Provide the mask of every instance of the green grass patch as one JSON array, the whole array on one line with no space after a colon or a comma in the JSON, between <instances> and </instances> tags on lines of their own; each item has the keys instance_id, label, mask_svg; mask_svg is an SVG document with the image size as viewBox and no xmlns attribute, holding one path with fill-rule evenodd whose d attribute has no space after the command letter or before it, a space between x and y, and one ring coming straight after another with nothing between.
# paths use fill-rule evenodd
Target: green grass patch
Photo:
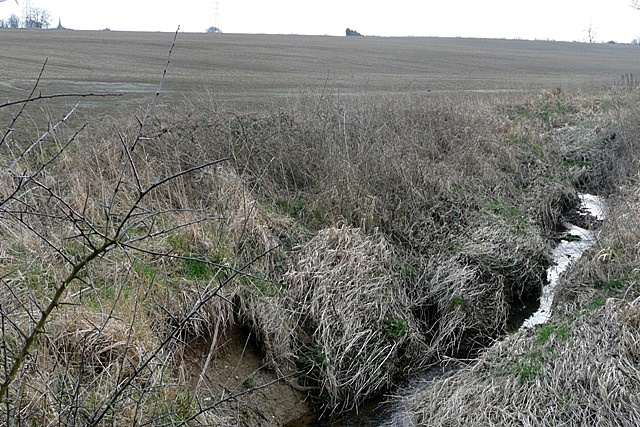
<instances>
[{"instance_id":1,"label":"green grass patch","mask_svg":"<svg viewBox=\"0 0 640 427\"><path fill-rule=\"evenodd\" d=\"M465 298L458 296L453 296L450 300L450 306L453 308L458 308L458 307L464 310L466 310L468 306L468 302Z\"/></svg>"},{"instance_id":2,"label":"green grass patch","mask_svg":"<svg viewBox=\"0 0 640 427\"><path fill-rule=\"evenodd\" d=\"M306 210L306 204L304 200L297 200L293 201L286 199L281 199L276 201L276 205L280 208L281 212L295 219L301 218Z\"/></svg>"},{"instance_id":3,"label":"green grass patch","mask_svg":"<svg viewBox=\"0 0 640 427\"><path fill-rule=\"evenodd\" d=\"M591 303L587 306L587 309L591 310L595 310L605 305L605 300L603 297L599 296L593 299Z\"/></svg>"},{"instance_id":4,"label":"green grass patch","mask_svg":"<svg viewBox=\"0 0 640 427\"><path fill-rule=\"evenodd\" d=\"M313 347L308 349L300 355L297 359L297 364L299 369L304 372L311 374L317 371L322 367L326 365L327 361L327 357L323 350L322 346L317 345Z\"/></svg>"},{"instance_id":5,"label":"green grass patch","mask_svg":"<svg viewBox=\"0 0 640 427\"><path fill-rule=\"evenodd\" d=\"M405 335L408 331L408 325L405 319L400 318L396 318L392 316L387 316L385 323L385 330L388 335L392 338L396 338Z\"/></svg>"},{"instance_id":6,"label":"green grass patch","mask_svg":"<svg viewBox=\"0 0 640 427\"><path fill-rule=\"evenodd\" d=\"M189 245L185 238L181 235L176 233L168 233L167 239L173 251L182 254L189 253L190 251Z\"/></svg>"},{"instance_id":7,"label":"green grass patch","mask_svg":"<svg viewBox=\"0 0 640 427\"><path fill-rule=\"evenodd\" d=\"M513 360L508 363L506 367L506 374L516 376L521 384L531 382L543 377L542 368L542 361L543 357L542 350L537 349L528 353L518 360Z\"/></svg>"},{"instance_id":8,"label":"green grass patch","mask_svg":"<svg viewBox=\"0 0 640 427\"><path fill-rule=\"evenodd\" d=\"M243 382L243 385L248 389L253 389L255 386L255 380L252 376L248 376Z\"/></svg>"},{"instance_id":9,"label":"green grass patch","mask_svg":"<svg viewBox=\"0 0 640 427\"><path fill-rule=\"evenodd\" d=\"M526 233L526 229L530 226L529 220L525 217L514 207L507 206L500 200L495 198L485 204L485 208L494 214L506 220L512 226L515 233L522 235Z\"/></svg>"},{"instance_id":10,"label":"green grass patch","mask_svg":"<svg viewBox=\"0 0 640 427\"><path fill-rule=\"evenodd\" d=\"M142 278L151 282L155 279L158 274L154 265L148 262L144 262L139 260L134 260L132 267Z\"/></svg>"},{"instance_id":11,"label":"green grass patch","mask_svg":"<svg viewBox=\"0 0 640 427\"><path fill-rule=\"evenodd\" d=\"M194 396L193 392L185 390L176 395L173 401L166 401L161 403L160 410L160 419L165 420L171 420L172 424L189 421L193 416L197 414L198 402L197 398Z\"/></svg>"},{"instance_id":12,"label":"green grass patch","mask_svg":"<svg viewBox=\"0 0 640 427\"><path fill-rule=\"evenodd\" d=\"M568 233L568 234L565 235L561 237L561 240L569 242L573 242L580 241L583 239L578 235L576 235Z\"/></svg>"},{"instance_id":13,"label":"green grass patch","mask_svg":"<svg viewBox=\"0 0 640 427\"><path fill-rule=\"evenodd\" d=\"M603 284L603 289L608 292L612 292L622 288L623 284L623 280L622 280L618 278L614 278L612 279L606 280Z\"/></svg>"},{"instance_id":14,"label":"green grass patch","mask_svg":"<svg viewBox=\"0 0 640 427\"><path fill-rule=\"evenodd\" d=\"M569 325L565 323L559 325L551 324L545 324L537 331L536 338L537 343L545 343L553 337L555 337L561 340L565 340L569 337L570 329Z\"/></svg>"},{"instance_id":15,"label":"green grass patch","mask_svg":"<svg viewBox=\"0 0 640 427\"><path fill-rule=\"evenodd\" d=\"M195 279L209 279L213 277L215 270L206 262L202 260L189 258L183 260L184 262L184 270L186 278Z\"/></svg>"},{"instance_id":16,"label":"green grass patch","mask_svg":"<svg viewBox=\"0 0 640 427\"><path fill-rule=\"evenodd\" d=\"M107 301L112 301L119 297L125 300L129 299L133 292L132 286L128 283L121 286L114 285L110 286L106 286L102 288L100 293Z\"/></svg>"},{"instance_id":17,"label":"green grass patch","mask_svg":"<svg viewBox=\"0 0 640 427\"><path fill-rule=\"evenodd\" d=\"M251 276L243 276L239 279L244 285L256 290L264 297L274 297L280 295L282 287L282 283L277 283L273 281L267 280L264 274L259 272L254 274Z\"/></svg>"}]
</instances>

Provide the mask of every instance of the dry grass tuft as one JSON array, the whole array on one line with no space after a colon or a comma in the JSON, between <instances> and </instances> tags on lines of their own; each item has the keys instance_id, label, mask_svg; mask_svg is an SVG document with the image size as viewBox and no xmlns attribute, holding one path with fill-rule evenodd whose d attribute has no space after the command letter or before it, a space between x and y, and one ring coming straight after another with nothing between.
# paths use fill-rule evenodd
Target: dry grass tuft
<instances>
[{"instance_id":1,"label":"dry grass tuft","mask_svg":"<svg viewBox=\"0 0 640 427\"><path fill-rule=\"evenodd\" d=\"M137 410L147 420L189 418L203 389L188 393L179 355L196 340L212 342L205 366L220 353L217 344L232 327L247 327L264 353L266 365L284 376L299 369L303 386L326 413L336 414L354 408L395 381L449 355L464 355L504 333L513 301L538 293L548 261L549 239L565 210L577 203L574 185L595 188L614 164L619 168L602 187L611 188L629 174L634 145L629 137L605 141L608 130L590 131L601 106L551 92L530 101L466 95L386 98L368 97L348 98L322 93L262 114L227 114L200 106L172 114L180 107L167 107L151 119L132 159L138 169L121 174L128 160L120 149L139 124L115 118L90 126L89 138L79 138L41 177L69 206L33 192L25 200L39 215L29 224L61 250L48 250L42 242L0 217L0 265L3 281L2 314L9 322L3 350L10 357L19 329L71 264L96 242L74 238L76 231L53 226L61 216L72 228L82 223L66 213L72 209L101 228L107 215L117 219L142 187L211 159L230 158L218 167L185 175L150 193L125 232L133 245L99 259L69 288L69 301L83 306L64 310L48 327L49 338L39 346L29 368L40 376L27 385L35 391L24 408L45 414L46 422L62 415L67 402L91 412L105 390L111 390L173 331L188 345L163 348L153 366L111 410L112 423L132 424ZM496 402L507 397L525 401L524 420L546 420L530 399L536 393L522 384L544 387L549 378L558 378L558 387L575 387L563 374L569 368L549 355L565 352L579 327L590 333L573 343L589 349L598 334L616 341L611 348L633 362L637 356L637 305L607 298L630 296L638 273L611 260L633 260L634 233L622 226L617 241L602 239L598 261L585 271L584 278L597 278L600 287L621 287L594 308L591 299L604 296L599 288L587 295L576 288L575 307L594 310L598 316L557 322L548 341L524 338L487 352L495 356L439 385L442 407L424 406L443 419L474 422L475 410L464 402L487 403L487 421L512 420L510 411ZM596 365L624 400L631 389L614 368ZM185 317L223 283L223 287L190 320ZM593 395L595 379L587 378L582 386ZM474 385L468 390L447 388L464 381ZM620 331L609 330L606 321L618 321ZM427 419L416 399L417 419ZM84 390L71 398L65 389ZM49 411L43 408L51 401L59 402ZM551 395L565 402L563 391Z\"/></svg>"},{"instance_id":2,"label":"dry grass tuft","mask_svg":"<svg viewBox=\"0 0 640 427\"><path fill-rule=\"evenodd\" d=\"M137 328L138 333L132 330L127 320L101 313L92 312L85 308L77 308L65 310L51 322L48 328L49 345L55 350L59 359L75 366L83 365L85 369L90 368L97 372L108 371L115 375L128 376L139 364L158 344L157 338L142 328ZM138 326L143 323L138 319Z\"/></svg>"},{"instance_id":3,"label":"dry grass tuft","mask_svg":"<svg viewBox=\"0 0 640 427\"><path fill-rule=\"evenodd\" d=\"M607 201L607 217L598 233L598 238L594 247L585 254L580 261L570 269L561 284L558 296L558 309L566 316L574 312L600 306L607 298L614 297L631 300L640 294L640 270L638 266L640 258L640 192L636 187L622 191Z\"/></svg>"},{"instance_id":4,"label":"dry grass tuft","mask_svg":"<svg viewBox=\"0 0 640 427\"><path fill-rule=\"evenodd\" d=\"M543 239L530 233L514 233L500 224L490 223L480 226L455 242L456 251L443 251L427 260L423 268L422 276L411 288L412 311L416 313L430 340L432 354L454 354L464 358L495 337L504 333L512 305L539 293L545 281L544 269L547 264L547 246Z\"/></svg>"},{"instance_id":5,"label":"dry grass tuft","mask_svg":"<svg viewBox=\"0 0 640 427\"><path fill-rule=\"evenodd\" d=\"M180 122L162 121L161 138L191 138L174 157L191 164L200 153L228 154L233 160L219 169L201 174L189 195L205 192L211 211L223 218L215 246L219 256L237 266L263 254L249 269L233 299L239 322L249 326L260 343L269 365L285 374L295 362L307 372L307 384L317 387L312 392L328 411L338 412L358 405L362 398L384 388L393 376L423 366L443 355L465 355L504 332L513 302L539 293L548 261L550 237L565 211L578 203L573 184L595 182L602 170L573 170L564 163L565 156L576 154L583 145L596 162L608 160L602 131L588 132L593 124L607 128L599 104L560 92L548 93L532 100L462 96L453 98L385 99L363 97L348 101L331 95L303 98L275 112L258 115L226 115L216 111L190 115ZM384 347L385 321L399 330L410 326L411 333L402 342L406 358L396 357L399 347ZM388 295L389 311L369 301L370 313L346 309L349 301L368 301L369 295ZM388 256L377 252L351 235L373 242L383 238L392 249L391 273L387 273ZM378 357L387 357L384 374L365 366ZM419 347L422 355L416 359L408 349ZM386 352L376 353L379 341ZM345 303L335 293L349 297ZM378 266L366 265L374 258Z\"/></svg>"},{"instance_id":6,"label":"dry grass tuft","mask_svg":"<svg viewBox=\"0 0 640 427\"><path fill-rule=\"evenodd\" d=\"M224 225L230 248L234 251L234 256L239 256L247 262L264 254L258 262L261 266L265 266L273 259L269 253L271 249L278 247L280 243L278 236L274 235L274 230L277 226L277 219L272 215L268 215L239 175L232 168L219 167L215 178L218 185L218 202L223 205L222 209L225 220Z\"/></svg>"},{"instance_id":7,"label":"dry grass tuft","mask_svg":"<svg viewBox=\"0 0 640 427\"><path fill-rule=\"evenodd\" d=\"M250 327L266 353L269 366L284 371L288 370L283 366L278 366L274 359L289 360L293 350L289 347L280 345L290 342L285 337L293 328L283 326L284 318L281 298L282 290L282 277L289 267L290 255L286 252L298 238L300 230L296 228L291 220L268 212L248 189L243 179L230 168L218 168L215 177L218 187L217 199L224 218L224 240L227 246L228 253L233 254L229 261L234 263L233 268L239 268L248 265L229 299L233 299L235 312L240 322Z\"/></svg>"},{"instance_id":8,"label":"dry grass tuft","mask_svg":"<svg viewBox=\"0 0 640 427\"><path fill-rule=\"evenodd\" d=\"M532 330L521 331L489 347L472 366L446 379L432 383L404 400L405 415L413 424L434 426L465 425L502 425L631 426L640 424L640 295L640 277L637 266L640 261L637 187L609 200L608 218L600 231L597 244L572 266L561 279L557 306L552 322Z\"/></svg>"},{"instance_id":9,"label":"dry grass tuft","mask_svg":"<svg viewBox=\"0 0 640 427\"><path fill-rule=\"evenodd\" d=\"M553 425L580 426L588 425L611 426L631 426L640 424L640 359L638 355L638 311L640 300L629 302L612 299L604 306L570 323L551 323L535 331L516 334L490 348L475 365L446 379L426 387L404 401L406 410L415 425L443 426L458 425L478 426L483 425L522 426Z\"/></svg>"},{"instance_id":10,"label":"dry grass tuft","mask_svg":"<svg viewBox=\"0 0 640 427\"><path fill-rule=\"evenodd\" d=\"M201 304L218 286L213 281L205 286L193 281L183 280L174 285L170 284L157 292L156 301L159 315L166 319L164 327L166 333L175 333L175 329L179 328L177 334L186 344L191 339L211 340L215 336L222 338L235 323L234 316L234 309L229 299L224 295L232 295L233 291L222 288L218 290L216 296ZM191 317L187 318L198 305L202 305Z\"/></svg>"},{"instance_id":11,"label":"dry grass tuft","mask_svg":"<svg viewBox=\"0 0 640 427\"><path fill-rule=\"evenodd\" d=\"M381 234L366 235L362 230L346 226L323 229L306 244L301 247L298 262L286 276L292 314L297 318L298 363L310 378L318 382L320 393L327 400L324 404L336 411L352 409L369 396L390 385L394 376L405 369L412 370L419 368L419 356L426 346L409 309L411 302L401 286L401 278L394 264L396 257L393 248ZM401 363L411 360L410 368Z\"/></svg>"}]
</instances>

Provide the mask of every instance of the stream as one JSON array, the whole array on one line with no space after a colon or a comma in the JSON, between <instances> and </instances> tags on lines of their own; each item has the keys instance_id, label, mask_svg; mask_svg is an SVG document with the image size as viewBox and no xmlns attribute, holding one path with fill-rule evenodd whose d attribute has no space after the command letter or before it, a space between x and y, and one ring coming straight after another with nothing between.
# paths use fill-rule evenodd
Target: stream
<instances>
[{"instance_id":1,"label":"stream","mask_svg":"<svg viewBox=\"0 0 640 427\"><path fill-rule=\"evenodd\" d=\"M561 237L561 241L557 247L553 251L552 256L554 263L547 271L547 285L543 287L539 308L534 314L524 321L521 328L526 329L537 325L546 323L550 319L552 312L552 306L559 278L563 272L567 269L571 262L581 257L582 253L594 244L596 239L594 230L582 228L570 223L564 223L563 225L566 230ZM604 219L604 205L602 199L596 196L585 194L580 194L582 215L590 215L593 219L600 221Z\"/></svg>"},{"instance_id":2,"label":"stream","mask_svg":"<svg viewBox=\"0 0 640 427\"><path fill-rule=\"evenodd\" d=\"M411 424L398 402L402 396L410 395L425 387L437 379L453 374L462 367L439 365L424 372L413 379L405 387L400 387L393 393L393 397L385 396L372 400L362 408L358 414L349 414L344 418L332 421L288 424L289 426L300 425L319 427L361 426L375 426L398 427ZM562 224L563 231L560 237L560 242L552 252L553 264L547 270L547 283L543 288L538 309L520 325L520 329L530 328L547 322L551 318L553 303L559 278L572 262L580 258L584 252L596 242L596 234L594 230L566 222ZM579 194L581 204L578 210L578 214L584 217L586 223L601 222L605 217L605 206L603 201L600 197L588 194Z\"/></svg>"}]
</instances>

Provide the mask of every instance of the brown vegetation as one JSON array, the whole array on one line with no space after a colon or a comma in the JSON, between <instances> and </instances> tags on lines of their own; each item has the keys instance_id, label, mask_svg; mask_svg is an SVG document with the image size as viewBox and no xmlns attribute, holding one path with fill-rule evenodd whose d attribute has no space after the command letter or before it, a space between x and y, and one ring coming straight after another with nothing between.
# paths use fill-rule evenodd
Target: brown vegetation
<instances>
[{"instance_id":1,"label":"brown vegetation","mask_svg":"<svg viewBox=\"0 0 640 427\"><path fill-rule=\"evenodd\" d=\"M534 330L525 330L511 336L491 347L471 366L448 378L434 383L404 400L406 415L414 424L434 426L449 425L564 425L573 426L596 425L637 425L640 420L638 409L640 370L638 354L638 309L640 290L638 283L638 244L637 187L631 192L626 192L623 199L610 202L609 218L595 247L579 262L574 265L563 279L555 316L551 322Z\"/></svg>"},{"instance_id":2,"label":"brown vegetation","mask_svg":"<svg viewBox=\"0 0 640 427\"><path fill-rule=\"evenodd\" d=\"M561 217L577 204L576 189L610 193L634 175L637 166L635 121L623 128L638 102L634 90L588 96L559 90L533 95L364 95L347 97L326 88L258 112L229 111L209 99L155 105L151 115L132 114L135 110L102 113L77 133L79 117L64 119L57 99L41 112L31 104L0 108L0 119L9 124L0 147L3 188L0 209L0 251L3 379L2 416L22 424L138 424L151 423L275 424L299 414L269 413L250 402L250 393L276 382L298 400L302 390L321 413L336 415L359 406L368 398L445 357L467 358L506 333L514 305L541 292L556 227ZM483 355L504 361L506 373L499 377L512 398L527 400L529 376L516 370L531 362L530 352L569 352L587 336L553 331L560 338L539 342L516 335ZM550 326L597 332L599 317L622 326L612 332L620 344L614 350L634 364L636 302L623 300L634 294L627 291L590 318L580 316ZM633 262L635 235L625 232L623 251L615 240L600 248L598 264L584 273L586 277L620 277L635 283L636 275L610 261ZM262 363L233 382L226 361L255 347ZM472 381L487 385L472 375L486 371L482 362L437 386L443 401L460 392L455 386ZM413 397L410 405L418 422L447 424L450 413L437 420L419 409L435 387ZM589 306L588 299L567 285L564 298L568 317ZM35 325L47 303L53 307L41 332ZM443 411L463 408L458 400L446 400ZM37 337L26 353L22 349L29 335ZM20 371L12 379L9 367L16 363ZM600 359L584 358L585 370Z\"/></svg>"},{"instance_id":3,"label":"brown vegetation","mask_svg":"<svg viewBox=\"0 0 640 427\"><path fill-rule=\"evenodd\" d=\"M620 150L625 153L626 162L619 159L606 165L607 179L589 180L605 190L612 190L612 182L628 184L608 197L608 218L598 233L597 244L573 264L561 280L553 317L550 323L531 330L524 330L512 335L492 346L467 368L445 379L434 382L404 399L404 415L412 424L433 426L454 425L561 425L573 426L596 425L637 425L640 421L638 406L640 367L638 355L638 308L640 293L638 267L639 258L637 166L638 156L633 147L637 140L637 117L633 106L620 117L616 128L622 141L615 142L609 138L602 143L612 145L613 151L601 152L598 157L607 157Z\"/></svg>"}]
</instances>

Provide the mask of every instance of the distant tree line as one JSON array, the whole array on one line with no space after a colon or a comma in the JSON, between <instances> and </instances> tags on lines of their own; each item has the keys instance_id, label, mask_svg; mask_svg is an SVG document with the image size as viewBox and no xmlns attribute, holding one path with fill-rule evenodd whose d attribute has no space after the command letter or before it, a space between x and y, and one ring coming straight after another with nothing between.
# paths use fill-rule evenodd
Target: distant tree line
<instances>
[{"instance_id":1,"label":"distant tree line","mask_svg":"<svg viewBox=\"0 0 640 427\"><path fill-rule=\"evenodd\" d=\"M47 10L40 8L30 8L25 10L24 16L20 19L16 14L12 14L7 20L0 20L0 28L20 28L43 29L49 28L51 24L51 15Z\"/></svg>"},{"instance_id":2,"label":"distant tree line","mask_svg":"<svg viewBox=\"0 0 640 427\"><path fill-rule=\"evenodd\" d=\"M8 18L9 19L3 20L0 19L0 28L20 28L21 21L19 17L17 15L13 14Z\"/></svg>"},{"instance_id":3,"label":"distant tree line","mask_svg":"<svg viewBox=\"0 0 640 427\"><path fill-rule=\"evenodd\" d=\"M346 36L361 36L363 35L354 30L352 30L349 28L347 28L346 31Z\"/></svg>"}]
</instances>

